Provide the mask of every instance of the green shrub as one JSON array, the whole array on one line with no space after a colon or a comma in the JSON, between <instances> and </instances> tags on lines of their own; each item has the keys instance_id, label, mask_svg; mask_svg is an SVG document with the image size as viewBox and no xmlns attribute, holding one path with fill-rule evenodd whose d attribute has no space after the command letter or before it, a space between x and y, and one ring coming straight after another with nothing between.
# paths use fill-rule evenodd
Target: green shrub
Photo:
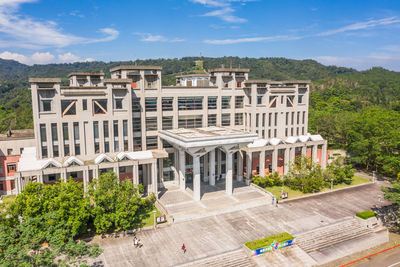
<instances>
[{"instance_id":1,"label":"green shrub","mask_svg":"<svg viewBox=\"0 0 400 267\"><path fill-rule=\"evenodd\" d=\"M283 233L276 234L265 238L247 242L245 244L249 249L253 250L257 249L271 245L274 241L281 243L286 241L294 239L294 237L288 233L287 232L283 232Z\"/></svg>"},{"instance_id":2,"label":"green shrub","mask_svg":"<svg viewBox=\"0 0 400 267\"><path fill-rule=\"evenodd\" d=\"M370 210L366 210L366 211L356 213L356 216L365 220L375 216L376 214L376 213Z\"/></svg>"},{"instance_id":3,"label":"green shrub","mask_svg":"<svg viewBox=\"0 0 400 267\"><path fill-rule=\"evenodd\" d=\"M256 177L252 177L252 182L257 185L263 188L268 187L277 186L281 186L282 184L282 180L278 172L274 172L274 173L266 175L265 177L260 176Z\"/></svg>"}]
</instances>

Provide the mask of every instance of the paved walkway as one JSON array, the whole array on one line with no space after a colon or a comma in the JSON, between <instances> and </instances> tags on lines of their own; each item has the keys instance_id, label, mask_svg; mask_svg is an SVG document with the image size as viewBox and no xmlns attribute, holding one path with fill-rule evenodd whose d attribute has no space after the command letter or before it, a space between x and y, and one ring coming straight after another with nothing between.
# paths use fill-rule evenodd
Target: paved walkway
<instances>
[{"instance_id":1,"label":"paved walkway","mask_svg":"<svg viewBox=\"0 0 400 267\"><path fill-rule=\"evenodd\" d=\"M369 209L377 203L377 195L381 193L379 185L371 184L365 186L337 192L280 204L278 208L271 205L266 205L210 216L188 221L176 222L170 226L138 233L138 237L144 245L136 250L133 246L132 237L114 239L96 240L105 251L96 261L100 261L106 266L173 266L198 259L217 255L240 248L244 242L260 238L281 232L286 231L292 234L300 233L308 230L335 222L349 216L353 216L355 212ZM188 250L185 254L179 249L184 242Z\"/></svg>"}]
</instances>

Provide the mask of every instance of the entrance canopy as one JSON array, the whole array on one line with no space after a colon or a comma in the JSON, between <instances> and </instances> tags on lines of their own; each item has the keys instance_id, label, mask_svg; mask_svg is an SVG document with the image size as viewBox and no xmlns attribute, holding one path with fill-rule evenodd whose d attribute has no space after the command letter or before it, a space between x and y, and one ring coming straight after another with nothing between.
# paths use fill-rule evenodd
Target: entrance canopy
<instances>
[{"instance_id":1,"label":"entrance canopy","mask_svg":"<svg viewBox=\"0 0 400 267\"><path fill-rule=\"evenodd\" d=\"M184 150L195 157L196 154L200 155L206 153L210 150L219 147L228 152L231 150L237 150L251 143L258 138L258 135L231 128L219 127L211 126L213 127L197 128L182 128L171 130L160 131L159 134L160 138L168 142L172 145L180 150Z\"/></svg>"}]
</instances>

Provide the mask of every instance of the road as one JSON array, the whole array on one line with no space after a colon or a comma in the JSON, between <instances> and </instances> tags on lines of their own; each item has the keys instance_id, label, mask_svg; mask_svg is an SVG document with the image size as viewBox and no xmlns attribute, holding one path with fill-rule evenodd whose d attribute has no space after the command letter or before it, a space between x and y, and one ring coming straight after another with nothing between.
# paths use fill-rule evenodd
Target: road
<instances>
[{"instance_id":1,"label":"road","mask_svg":"<svg viewBox=\"0 0 400 267\"><path fill-rule=\"evenodd\" d=\"M396 248L380 253L371 257L365 259L361 261L350 265L352 267L374 267L378 266L383 267L400 267L400 247L396 247Z\"/></svg>"}]
</instances>

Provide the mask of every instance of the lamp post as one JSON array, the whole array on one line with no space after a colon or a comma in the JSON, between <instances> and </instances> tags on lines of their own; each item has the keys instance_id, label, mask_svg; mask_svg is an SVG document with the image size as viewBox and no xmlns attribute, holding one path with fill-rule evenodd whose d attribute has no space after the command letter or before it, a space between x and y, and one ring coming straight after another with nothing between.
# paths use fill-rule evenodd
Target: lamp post
<instances>
[{"instance_id":1,"label":"lamp post","mask_svg":"<svg viewBox=\"0 0 400 267\"><path fill-rule=\"evenodd\" d=\"M375 183L375 171L372 171L372 182Z\"/></svg>"},{"instance_id":2,"label":"lamp post","mask_svg":"<svg viewBox=\"0 0 400 267\"><path fill-rule=\"evenodd\" d=\"M154 220L154 229L156 229L156 210L153 210Z\"/></svg>"},{"instance_id":3,"label":"lamp post","mask_svg":"<svg viewBox=\"0 0 400 267\"><path fill-rule=\"evenodd\" d=\"M333 179L331 179L331 190L333 190Z\"/></svg>"}]
</instances>

